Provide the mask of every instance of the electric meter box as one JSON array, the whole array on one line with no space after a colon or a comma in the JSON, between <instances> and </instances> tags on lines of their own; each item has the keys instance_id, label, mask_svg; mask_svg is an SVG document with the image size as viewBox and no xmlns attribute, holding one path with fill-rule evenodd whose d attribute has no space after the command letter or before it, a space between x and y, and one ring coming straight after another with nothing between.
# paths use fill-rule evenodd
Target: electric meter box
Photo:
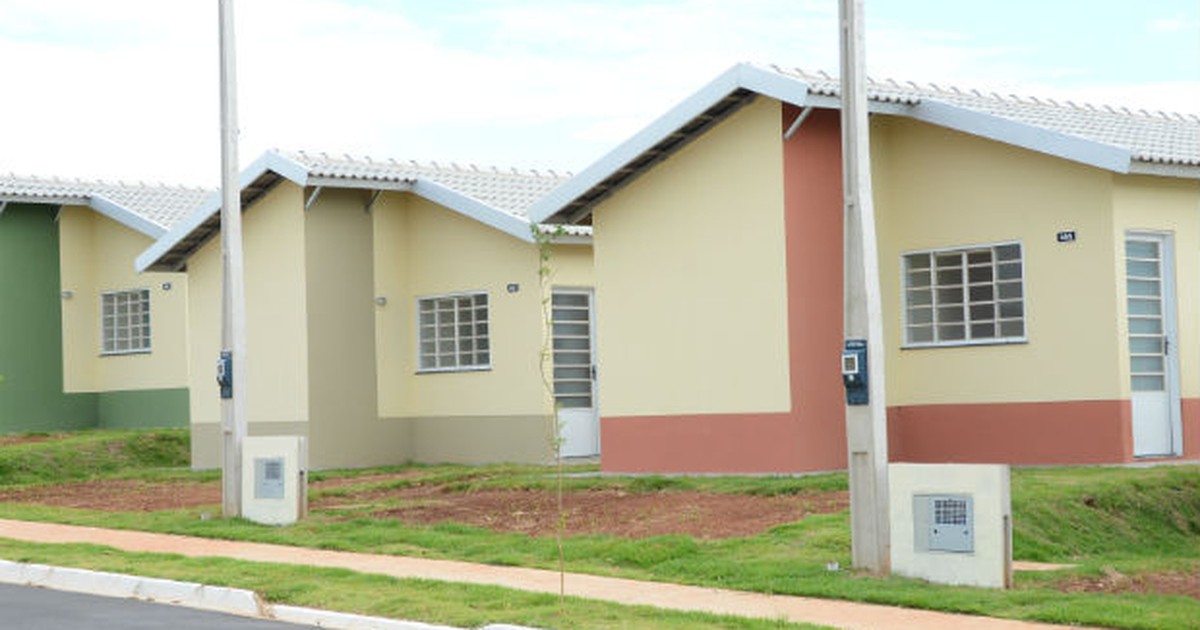
<instances>
[{"instance_id":1,"label":"electric meter box","mask_svg":"<svg viewBox=\"0 0 1200 630\"><path fill-rule=\"evenodd\" d=\"M889 469L889 494L891 541L891 568L894 573L946 584L1007 588L1012 587L1010 473L1007 465L957 464L890 464Z\"/></svg>"},{"instance_id":2,"label":"electric meter box","mask_svg":"<svg viewBox=\"0 0 1200 630\"><path fill-rule=\"evenodd\" d=\"M973 496L957 494L955 495L917 495L913 497L914 537L914 547L920 551L939 551L961 553L970 553L974 551L974 525Z\"/></svg>"},{"instance_id":3,"label":"electric meter box","mask_svg":"<svg viewBox=\"0 0 1200 630\"><path fill-rule=\"evenodd\" d=\"M305 438L298 436L273 436L269 437L244 437L242 448L242 514L244 518L261 524L274 525L284 525L293 524L305 515L307 507L307 455Z\"/></svg>"}]
</instances>

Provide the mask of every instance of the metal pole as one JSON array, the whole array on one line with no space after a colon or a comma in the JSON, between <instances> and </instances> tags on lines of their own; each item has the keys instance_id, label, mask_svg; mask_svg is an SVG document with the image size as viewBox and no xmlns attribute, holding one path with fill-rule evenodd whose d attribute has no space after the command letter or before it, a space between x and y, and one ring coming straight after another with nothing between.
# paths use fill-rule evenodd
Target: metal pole
<instances>
[{"instance_id":1,"label":"metal pole","mask_svg":"<svg viewBox=\"0 0 1200 630\"><path fill-rule=\"evenodd\" d=\"M890 541L887 472L888 462L882 314L877 245L871 183L863 15L863 0L840 0L841 62L841 119L845 208L844 327L846 339L867 339L867 382L869 397L867 405L846 405L846 418L851 504L851 536L853 565L877 573L888 573L890 563Z\"/></svg>"},{"instance_id":2,"label":"metal pole","mask_svg":"<svg viewBox=\"0 0 1200 630\"><path fill-rule=\"evenodd\" d=\"M224 516L233 517L241 515L242 445L247 431L246 414L246 349L244 272L242 250L240 190L238 179L236 92L236 67L234 37L233 0L219 0L220 42L221 151L222 177L221 235L223 268L222 323L222 349L232 354L232 398L222 398L221 405L223 444L222 483L222 503Z\"/></svg>"}]
</instances>

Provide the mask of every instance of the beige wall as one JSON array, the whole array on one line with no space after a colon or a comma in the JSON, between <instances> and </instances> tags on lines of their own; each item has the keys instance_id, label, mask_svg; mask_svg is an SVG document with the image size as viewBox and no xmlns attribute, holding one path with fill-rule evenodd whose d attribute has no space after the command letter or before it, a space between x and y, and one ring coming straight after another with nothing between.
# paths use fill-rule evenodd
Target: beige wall
<instances>
[{"instance_id":1,"label":"beige wall","mask_svg":"<svg viewBox=\"0 0 1200 630\"><path fill-rule=\"evenodd\" d=\"M326 189L305 213L306 225L307 311L310 456L314 467L367 466L403 462L411 457L409 431L403 424L380 419L377 409L373 219L365 208L370 192L358 190Z\"/></svg>"},{"instance_id":2,"label":"beige wall","mask_svg":"<svg viewBox=\"0 0 1200 630\"><path fill-rule=\"evenodd\" d=\"M1178 338L1176 345L1180 362L1180 393L1185 399L1200 396L1200 382L1196 377L1200 368L1200 320L1197 316L1200 312L1200 185L1193 181L1141 176L1116 176L1114 191L1114 232L1113 249L1115 292L1117 298L1119 333L1118 343L1122 357L1128 354L1126 296L1124 258L1124 240L1127 230L1169 234L1173 240ZM1129 364L1122 360L1119 364L1122 387L1128 392Z\"/></svg>"},{"instance_id":3,"label":"beige wall","mask_svg":"<svg viewBox=\"0 0 1200 630\"><path fill-rule=\"evenodd\" d=\"M247 310L248 364L248 421L252 423L292 423L308 421L308 366L307 305L305 280L303 196L300 187L285 182L278 185L243 214L243 230ZM221 298L222 267L220 238L211 240L189 259L187 276L190 286L190 336L191 420L193 424L220 422L220 402L215 381L215 364L221 348Z\"/></svg>"},{"instance_id":4,"label":"beige wall","mask_svg":"<svg viewBox=\"0 0 1200 630\"><path fill-rule=\"evenodd\" d=\"M135 273L133 262L137 255L152 243L152 239L86 207L65 206L59 216L61 289L72 293L72 298L62 300L63 335L64 390L68 392L94 392L187 387L187 349L186 338L188 291L185 275L175 273ZM120 355L101 355L100 294L106 291L149 288L151 304L151 352Z\"/></svg>"},{"instance_id":5,"label":"beige wall","mask_svg":"<svg viewBox=\"0 0 1200 630\"><path fill-rule=\"evenodd\" d=\"M783 204L781 117L779 102L761 97L598 205L594 212L598 332L601 373L600 402L606 416L666 414L778 412L790 410L787 316L786 263Z\"/></svg>"},{"instance_id":6,"label":"beige wall","mask_svg":"<svg viewBox=\"0 0 1200 630\"><path fill-rule=\"evenodd\" d=\"M1107 172L908 120L877 117L872 128L876 206L888 357L888 405L1116 399L1126 388L1120 374L1122 340L1115 315L1119 312L1114 255L1113 176ZM990 243L1018 240L1023 246L1027 344L902 349L901 255L907 251ZM1075 230L1079 239L1073 243L1056 243L1057 231Z\"/></svg>"},{"instance_id":7,"label":"beige wall","mask_svg":"<svg viewBox=\"0 0 1200 630\"><path fill-rule=\"evenodd\" d=\"M308 192L284 181L244 214L251 371L250 434L308 434L311 465L316 468L375 465L408 461L544 461L549 441L541 419L550 408L537 371L541 329L537 247L407 193L384 192L367 212L368 191L326 188L307 211L303 206ZM477 290L488 291L492 337L492 370L477 372L416 374L414 315L418 296ZM216 465L219 410L212 365L219 349L220 243L214 239L189 261L194 301L194 359L193 421L205 443L193 450L198 466ZM555 276L573 286L590 286L590 247L560 246L556 249ZM519 283L520 291L507 293L507 284Z\"/></svg>"},{"instance_id":8,"label":"beige wall","mask_svg":"<svg viewBox=\"0 0 1200 630\"><path fill-rule=\"evenodd\" d=\"M538 415L548 411L548 403L537 371L542 339L537 247L420 198L387 193L374 207L376 279L376 295L387 299L386 305L376 307L376 332L378 340L379 414L386 417L500 417ZM488 295L492 353L490 370L466 372L416 373L415 322L416 299L423 296L484 290ZM578 286L591 286L590 247L565 245L554 247L554 282ZM508 293L507 284L519 284L518 292Z\"/></svg>"},{"instance_id":9,"label":"beige wall","mask_svg":"<svg viewBox=\"0 0 1200 630\"><path fill-rule=\"evenodd\" d=\"M549 282L552 287L575 288L592 288L595 281L593 264L592 249L591 245L570 245L564 244L551 246L551 253Z\"/></svg>"}]
</instances>

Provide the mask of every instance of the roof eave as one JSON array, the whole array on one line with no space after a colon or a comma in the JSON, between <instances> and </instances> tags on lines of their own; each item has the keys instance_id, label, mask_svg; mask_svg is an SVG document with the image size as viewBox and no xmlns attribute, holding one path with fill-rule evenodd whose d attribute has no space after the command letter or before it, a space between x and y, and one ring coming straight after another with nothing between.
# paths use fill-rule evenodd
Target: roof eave
<instances>
[{"instance_id":1,"label":"roof eave","mask_svg":"<svg viewBox=\"0 0 1200 630\"><path fill-rule=\"evenodd\" d=\"M569 226L562 224L538 224L538 230L547 237L550 243L554 245L593 245L591 226Z\"/></svg>"},{"instance_id":2,"label":"roof eave","mask_svg":"<svg viewBox=\"0 0 1200 630\"><path fill-rule=\"evenodd\" d=\"M153 239L157 239L163 236L167 231L163 226L157 224L113 201L101 195L91 195L88 199L88 206L97 212Z\"/></svg>"},{"instance_id":3,"label":"roof eave","mask_svg":"<svg viewBox=\"0 0 1200 630\"><path fill-rule=\"evenodd\" d=\"M88 198L84 195L75 196L69 195L38 195L12 194L0 193L0 201L11 203L22 203L46 205L77 205L86 206L88 203Z\"/></svg>"},{"instance_id":4,"label":"roof eave","mask_svg":"<svg viewBox=\"0 0 1200 630\"><path fill-rule=\"evenodd\" d=\"M529 209L530 220L541 223L553 218L560 222L571 222L579 217L565 217L560 215L569 205L631 164L637 164L636 170L644 170L659 159L643 159L659 145L697 118L702 116L740 90L767 96L802 106L808 97L808 86L803 82L751 64L743 63L732 67L628 140L622 143L589 167L553 190ZM680 142L671 144L672 151L691 139L681 137Z\"/></svg>"},{"instance_id":5,"label":"roof eave","mask_svg":"<svg viewBox=\"0 0 1200 630\"><path fill-rule=\"evenodd\" d=\"M1124 148L1058 132L935 100L926 100L907 108L906 116L938 126L963 132L1075 162L1084 164L1118 173L1129 173L1132 161L1132 152Z\"/></svg>"},{"instance_id":6,"label":"roof eave","mask_svg":"<svg viewBox=\"0 0 1200 630\"><path fill-rule=\"evenodd\" d=\"M1200 164L1187 164L1168 162L1141 160L1136 159L1130 165L1129 174L1135 174L1190 179L1200 179Z\"/></svg>"},{"instance_id":7,"label":"roof eave","mask_svg":"<svg viewBox=\"0 0 1200 630\"><path fill-rule=\"evenodd\" d=\"M135 231L155 239L159 238L167 232L165 228L124 206L99 194L73 195L13 195L0 193L0 200L12 203L26 203L44 205L71 206L81 206L88 207L105 216Z\"/></svg>"},{"instance_id":8,"label":"roof eave","mask_svg":"<svg viewBox=\"0 0 1200 630\"><path fill-rule=\"evenodd\" d=\"M529 221L522 218L495 208L470 196L465 195L439 183L423 178L416 178L411 185L411 193L449 209L528 243L533 243L533 238Z\"/></svg>"},{"instance_id":9,"label":"roof eave","mask_svg":"<svg viewBox=\"0 0 1200 630\"><path fill-rule=\"evenodd\" d=\"M222 203L222 193L216 190L199 207L164 234L135 260L135 267L138 272L150 271L177 271L183 267L187 259L198 247L195 242L205 243L219 228L208 222L211 217L220 211ZM275 151L268 151L258 158L239 174L239 194L268 172L276 173L283 178L303 186L309 181L309 168ZM191 251L185 252L175 250L184 242L191 244ZM173 257L171 264L162 264L163 259ZM195 234L208 223L204 234ZM193 235L200 238L189 240Z\"/></svg>"}]
</instances>

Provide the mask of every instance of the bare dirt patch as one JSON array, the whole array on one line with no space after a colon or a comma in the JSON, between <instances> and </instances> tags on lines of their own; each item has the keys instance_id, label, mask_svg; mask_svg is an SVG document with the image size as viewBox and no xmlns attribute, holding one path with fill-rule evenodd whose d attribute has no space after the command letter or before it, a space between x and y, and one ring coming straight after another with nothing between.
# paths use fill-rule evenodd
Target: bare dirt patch
<instances>
[{"instance_id":1,"label":"bare dirt patch","mask_svg":"<svg viewBox=\"0 0 1200 630\"><path fill-rule=\"evenodd\" d=\"M1136 593L1153 593L1171 595L1181 595L1200 600L1200 566L1194 572L1171 572L1141 573L1134 575L1126 575L1112 569L1105 570L1104 575L1097 577L1073 577L1059 583L1059 588L1065 592Z\"/></svg>"},{"instance_id":2,"label":"bare dirt patch","mask_svg":"<svg viewBox=\"0 0 1200 630\"><path fill-rule=\"evenodd\" d=\"M91 481L32 487L0 492L0 501L43 504L62 507L115 512L123 511L144 512L186 508L221 502L221 490L219 482L201 483L190 482L168 483L159 483L134 480L93 480Z\"/></svg>"},{"instance_id":3,"label":"bare dirt patch","mask_svg":"<svg viewBox=\"0 0 1200 630\"><path fill-rule=\"evenodd\" d=\"M55 440L62 439L66 436L59 435L37 434L32 435L6 435L0 436L0 446L5 446L32 443L40 443Z\"/></svg>"},{"instance_id":4,"label":"bare dirt patch","mask_svg":"<svg viewBox=\"0 0 1200 630\"><path fill-rule=\"evenodd\" d=\"M613 488L564 493L567 534L606 534L635 538L669 534L682 534L707 539L754 535L781 524L798 521L810 514L843 511L848 505L847 492L808 493L769 497L701 492L675 492L633 493ZM384 487L390 482L412 481L417 474L404 473L311 482L310 510L338 517L339 513L387 518L415 524L454 522L504 532L522 533L534 536L552 535L556 529L558 509L554 492L538 490L503 490L451 491L441 485L396 483L396 487ZM103 511L149 511L192 508L221 503L220 482L152 482L137 480L93 480L81 482L0 491L0 501L31 503Z\"/></svg>"},{"instance_id":5,"label":"bare dirt patch","mask_svg":"<svg viewBox=\"0 0 1200 630\"><path fill-rule=\"evenodd\" d=\"M708 539L755 535L777 525L801 520L808 514L840 511L848 505L847 493L841 492L769 497L693 492L628 493L620 490L604 489L564 494L563 510L567 535L606 534L635 538L667 534L682 534ZM408 502L400 507L380 512L380 516L421 523L454 522L474 525L497 531L522 533L536 536L553 535L556 530L558 509L555 495L551 492L522 490L514 491L489 490L454 494L418 494L407 488Z\"/></svg>"}]
</instances>

